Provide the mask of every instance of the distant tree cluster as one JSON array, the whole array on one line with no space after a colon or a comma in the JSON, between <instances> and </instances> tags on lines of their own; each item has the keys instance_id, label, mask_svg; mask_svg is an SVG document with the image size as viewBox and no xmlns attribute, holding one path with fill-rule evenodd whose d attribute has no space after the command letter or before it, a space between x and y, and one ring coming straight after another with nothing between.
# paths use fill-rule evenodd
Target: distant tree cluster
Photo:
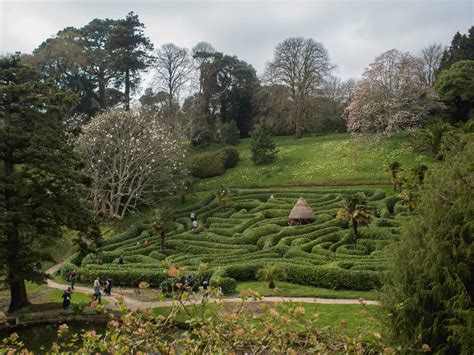
<instances>
[{"instance_id":1,"label":"distant tree cluster","mask_svg":"<svg viewBox=\"0 0 474 355\"><path fill-rule=\"evenodd\" d=\"M151 52L154 46L144 34L144 25L139 20L137 15L132 12L123 19L114 20L110 19L94 19L88 24L80 28L68 27L62 30L55 36L46 40L35 50L31 56L26 56L24 60L33 64L46 76L53 79L59 88L73 90L80 98L75 108L75 112L91 117L100 111L119 107L129 109L131 104L132 94L138 90L140 82L140 73L152 63Z\"/></svg>"}]
</instances>

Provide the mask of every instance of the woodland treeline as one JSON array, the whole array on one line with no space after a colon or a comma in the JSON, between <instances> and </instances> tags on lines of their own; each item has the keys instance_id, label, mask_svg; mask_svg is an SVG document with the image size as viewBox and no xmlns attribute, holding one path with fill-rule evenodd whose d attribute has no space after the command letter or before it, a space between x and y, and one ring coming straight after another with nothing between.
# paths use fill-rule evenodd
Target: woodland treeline
<instances>
[{"instance_id":1,"label":"woodland treeline","mask_svg":"<svg viewBox=\"0 0 474 355\"><path fill-rule=\"evenodd\" d=\"M69 90L77 95L77 103L71 106L71 114L85 124L98 113L113 109L136 109L150 111L173 129L177 130L197 145L214 142L225 143L235 141L235 136L248 137L255 124L263 121L270 126L274 135L294 135L298 138L305 134L350 131L366 131L387 133L420 126L434 118L440 118L454 123L468 120L472 106L472 92L467 99L439 89L436 85L441 71L449 69L454 62L474 59L474 26L465 34L456 33L450 46L445 48L440 44L430 44L415 54L392 50L382 54L370 64L360 79L342 80L335 75L337 64L332 62L324 44L312 39L288 38L279 43L263 74L259 77L253 66L240 58L223 53L206 42L197 43L191 50L171 43L156 45L145 35L145 26L136 14L131 12L122 19L95 19L81 28L67 27L42 43L33 52L22 56L23 61L32 64L61 89ZM149 85L144 87L144 77Z\"/></svg>"}]
</instances>

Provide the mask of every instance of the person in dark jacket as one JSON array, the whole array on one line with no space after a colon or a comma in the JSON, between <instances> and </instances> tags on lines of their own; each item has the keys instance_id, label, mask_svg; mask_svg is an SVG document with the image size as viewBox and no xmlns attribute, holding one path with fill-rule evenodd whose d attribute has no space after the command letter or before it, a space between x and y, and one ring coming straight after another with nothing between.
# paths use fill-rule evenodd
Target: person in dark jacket
<instances>
[{"instance_id":1,"label":"person in dark jacket","mask_svg":"<svg viewBox=\"0 0 474 355\"><path fill-rule=\"evenodd\" d=\"M62 305L64 310L66 310L70 306L72 294L71 289L69 286L68 289L64 291L63 296L62 294L63 301Z\"/></svg>"},{"instance_id":2,"label":"person in dark jacket","mask_svg":"<svg viewBox=\"0 0 474 355\"><path fill-rule=\"evenodd\" d=\"M108 278L107 279L105 283L104 291L104 295L110 296L111 295L112 283L112 279Z\"/></svg>"},{"instance_id":3,"label":"person in dark jacket","mask_svg":"<svg viewBox=\"0 0 474 355\"><path fill-rule=\"evenodd\" d=\"M72 270L70 274L69 275L69 280L71 284L71 290L74 290L74 286L77 278L77 274L76 274L75 270Z\"/></svg>"}]
</instances>

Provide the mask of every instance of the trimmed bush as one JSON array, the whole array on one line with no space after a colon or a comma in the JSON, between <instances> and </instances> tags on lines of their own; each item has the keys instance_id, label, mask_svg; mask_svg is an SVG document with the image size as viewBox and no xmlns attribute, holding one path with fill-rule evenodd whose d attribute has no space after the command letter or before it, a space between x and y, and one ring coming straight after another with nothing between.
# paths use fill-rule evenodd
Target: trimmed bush
<instances>
[{"instance_id":1,"label":"trimmed bush","mask_svg":"<svg viewBox=\"0 0 474 355\"><path fill-rule=\"evenodd\" d=\"M217 176L222 175L225 171L225 167L222 158L216 154L207 153L201 155L194 160L191 170L192 174L197 177L201 178L205 178Z\"/></svg>"},{"instance_id":2,"label":"trimmed bush","mask_svg":"<svg viewBox=\"0 0 474 355\"><path fill-rule=\"evenodd\" d=\"M214 287L220 287L223 294L230 294L235 293L236 287L237 287L237 283L235 279L230 277L213 276L213 278L211 278L211 286Z\"/></svg>"},{"instance_id":3,"label":"trimmed bush","mask_svg":"<svg viewBox=\"0 0 474 355\"><path fill-rule=\"evenodd\" d=\"M72 258L65 266L63 275L76 265L80 265L80 279L90 283L97 277L112 277L118 285L136 285L143 280L155 287L161 286L165 289L169 289L171 281L164 275L160 261L166 258L169 263L187 268L189 274L193 274L200 263L208 263L208 281L217 270L222 270L218 277L242 280L255 280L255 270L274 264L282 267L288 275L288 280L296 283L321 287L370 290L378 287L385 257L382 251L390 242L398 240L400 228L399 215L375 218L368 228L361 228L357 249L354 250L351 230L341 228L334 215L344 202L344 195L361 191L371 198L374 206L387 212L386 199L379 189L291 189L285 190L263 189L233 190L233 206L222 210L213 195L209 194L200 202L173 213L180 227L170 233L165 240L165 252L161 253L159 247L160 237L150 234L149 223L138 223L125 232L104 240L102 247L98 248L97 254ZM288 227L288 216L296 199L303 195L316 213L316 220L308 225ZM196 211L200 224L198 229L191 231L189 215L190 211ZM222 286L224 292L232 292L234 282L227 279ZM201 276L192 281L194 287L199 286L202 280ZM122 254L126 260L124 265L115 264ZM98 266L97 258L103 263Z\"/></svg>"},{"instance_id":4,"label":"trimmed bush","mask_svg":"<svg viewBox=\"0 0 474 355\"><path fill-rule=\"evenodd\" d=\"M217 154L219 155L222 160L225 169L228 169L236 166L240 159L239 151L236 148L232 147L228 147L221 149Z\"/></svg>"}]
</instances>

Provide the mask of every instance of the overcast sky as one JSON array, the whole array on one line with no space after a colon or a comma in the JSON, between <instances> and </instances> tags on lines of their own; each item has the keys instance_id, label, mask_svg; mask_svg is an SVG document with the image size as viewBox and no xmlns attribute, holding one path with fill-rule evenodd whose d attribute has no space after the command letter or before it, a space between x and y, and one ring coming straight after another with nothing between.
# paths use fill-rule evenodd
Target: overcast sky
<instances>
[{"instance_id":1,"label":"overcast sky","mask_svg":"<svg viewBox=\"0 0 474 355\"><path fill-rule=\"evenodd\" d=\"M146 32L156 47L171 42L179 46L191 48L199 41L208 41L218 50L228 54L236 55L254 66L260 76L267 62L272 58L274 47L285 38L299 36L322 42L328 51L332 62L338 66L336 74L344 79L359 77L375 56L389 49L396 48L415 53L428 44L436 42L448 45L457 30L464 34L474 23L474 0L415 0L395 1L383 0L361 1L357 0L309 1L178 1L118 1L106 0L10 1L0 0L1 24L0 49L3 54L17 51L30 52L46 39L67 26L81 27L94 18L122 18L130 11L134 11L146 26Z\"/></svg>"}]
</instances>

